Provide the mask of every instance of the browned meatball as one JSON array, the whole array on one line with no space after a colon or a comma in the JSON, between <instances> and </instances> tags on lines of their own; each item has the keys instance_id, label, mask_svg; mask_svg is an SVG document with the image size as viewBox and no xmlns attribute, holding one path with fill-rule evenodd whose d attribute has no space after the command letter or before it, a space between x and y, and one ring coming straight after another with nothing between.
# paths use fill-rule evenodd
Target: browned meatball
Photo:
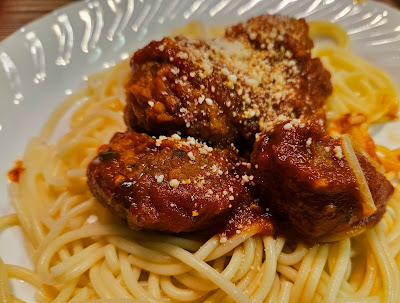
<instances>
[{"instance_id":1,"label":"browned meatball","mask_svg":"<svg viewBox=\"0 0 400 303\"><path fill-rule=\"evenodd\" d=\"M214 232L226 225L236 209L244 209L247 214L247 218L252 219L250 207L253 203L250 193L238 170L247 170L249 165L241 160L233 149L221 149L208 147L192 138L182 139L176 134L171 137L151 137L145 134L129 131L125 133L116 133L109 144L102 147L101 151L87 168L88 185L96 198L120 217L126 218L130 226L135 229L142 228L173 232L185 232L209 229Z\"/></svg>"},{"instance_id":2,"label":"browned meatball","mask_svg":"<svg viewBox=\"0 0 400 303\"><path fill-rule=\"evenodd\" d=\"M187 39L181 36L154 41L136 52L131 59L132 74L127 87L127 105L125 109L125 123L134 130L147 131L153 134L170 134L178 131L217 144L227 146L233 141L241 146L252 146L255 134L261 130L271 129L273 123L281 114L287 118L295 118L317 112L324 118L322 103L331 92L330 73L324 69L319 59L311 59L312 42L308 35L308 26L303 19L297 20L289 17L264 15L228 28L224 38L209 40Z\"/></svg>"},{"instance_id":3,"label":"browned meatball","mask_svg":"<svg viewBox=\"0 0 400 303\"><path fill-rule=\"evenodd\" d=\"M369 214L365 211L358 181L344 154L341 138L335 139L329 136L317 120L305 121L292 120L277 125L273 133L261 135L256 141L251 159L257 189L268 199L264 202L285 219L301 233L307 237L313 239L335 239L348 236L361 231L366 227L370 227L376 224L384 214L387 202L393 194L393 186L369 161L362 153L355 153L367 182L370 191L376 207L376 211Z\"/></svg>"}]
</instances>

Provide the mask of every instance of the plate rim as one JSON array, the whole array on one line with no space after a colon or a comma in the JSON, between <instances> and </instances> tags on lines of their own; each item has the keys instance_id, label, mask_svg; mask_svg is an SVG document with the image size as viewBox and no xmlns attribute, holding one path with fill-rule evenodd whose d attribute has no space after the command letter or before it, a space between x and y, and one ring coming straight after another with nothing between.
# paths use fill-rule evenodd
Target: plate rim
<instances>
[{"instance_id":1,"label":"plate rim","mask_svg":"<svg viewBox=\"0 0 400 303\"><path fill-rule=\"evenodd\" d=\"M15 39L18 35L22 34L26 31L31 30L31 27L38 26L43 22L45 22L47 19L60 14L65 13L69 10L76 10L75 6L78 7L95 1L97 0L81 0L75 2L66 4L37 18L32 20L15 31L1 41L0 42L0 51L4 44L10 43L9 40ZM383 8L388 9L393 13L400 15L400 8L393 7L390 5L384 2L376 0L369 0L376 5L383 7ZM364 5L361 1L360 3L354 4L352 5ZM144 0L149 1L154 2L154 0ZM194 0L184 0L193 2ZM267 0L261 0L264 1L269 1ZM400 26L400 19L399 24Z\"/></svg>"}]
</instances>

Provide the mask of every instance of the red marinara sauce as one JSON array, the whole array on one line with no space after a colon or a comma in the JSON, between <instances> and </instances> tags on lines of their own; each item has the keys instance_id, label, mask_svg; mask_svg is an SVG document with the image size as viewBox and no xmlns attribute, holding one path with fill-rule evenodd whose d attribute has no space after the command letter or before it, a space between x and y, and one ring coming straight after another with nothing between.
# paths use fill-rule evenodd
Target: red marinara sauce
<instances>
[{"instance_id":1,"label":"red marinara sauce","mask_svg":"<svg viewBox=\"0 0 400 303\"><path fill-rule=\"evenodd\" d=\"M25 168L23 166L23 162L20 160L19 160L15 162L15 167L8 172L8 177L10 181L15 183L19 183L20 178L21 174L25 171Z\"/></svg>"}]
</instances>

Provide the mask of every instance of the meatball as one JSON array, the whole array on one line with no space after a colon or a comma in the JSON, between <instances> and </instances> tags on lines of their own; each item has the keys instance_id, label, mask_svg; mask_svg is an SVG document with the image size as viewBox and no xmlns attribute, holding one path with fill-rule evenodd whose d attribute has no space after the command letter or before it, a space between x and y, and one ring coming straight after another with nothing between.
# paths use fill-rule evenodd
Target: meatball
<instances>
[{"instance_id":1,"label":"meatball","mask_svg":"<svg viewBox=\"0 0 400 303\"><path fill-rule=\"evenodd\" d=\"M218 145L227 146L233 142L242 148L247 148L253 144L256 133L270 129L279 116L295 118L317 112L324 119L323 102L332 92L329 72L325 70L319 59L311 58L312 41L308 35L308 26L303 19L297 20L289 17L264 15L228 28L223 38L210 40L188 39L182 36L154 41L136 52L131 59L132 74L127 86L127 105L125 109L125 122L133 130L149 132L156 135L171 134L177 131Z\"/></svg>"},{"instance_id":2,"label":"meatball","mask_svg":"<svg viewBox=\"0 0 400 303\"><path fill-rule=\"evenodd\" d=\"M364 175L376 209L369 212L365 210L366 203L360 191L360 185L354 172L345 156L341 138L334 139L328 135L317 119L311 119L307 121L294 120L283 122L276 126L274 132L260 135L255 144L251 157L251 162L257 190L265 197L264 201L272 210L288 221L298 232L311 239L333 240L356 234L368 227L375 225L383 216L387 202L393 194L393 186L371 163L363 153L354 152Z\"/></svg>"},{"instance_id":3,"label":"meatball","mask_svg":"<svg viewBox=\"0 0 400 303\"><path fill-rule=\"evenodd\" d=\"M116 133L108 145L102 146L100 152L89 165L87 171L88 184L93 194L99 201L118 215L126 219L130 226L134 229L143 228L177 233L202 230L217 231L224 228L237 208L244 209L248 217L254 205L249 189L239 173L248 170L249 165L237 156L233 148L227 149L212 148L192 138L182 139L176 133L170 137L161 136L157 138L141 133L129 131L125 133Z\"/></svg>"}]
</instances>

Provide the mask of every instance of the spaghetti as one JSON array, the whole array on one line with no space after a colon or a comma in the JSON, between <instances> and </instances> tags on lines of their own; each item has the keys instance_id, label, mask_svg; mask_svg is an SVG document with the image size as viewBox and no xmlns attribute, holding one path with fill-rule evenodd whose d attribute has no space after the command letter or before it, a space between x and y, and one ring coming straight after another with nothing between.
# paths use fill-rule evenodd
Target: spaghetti
<instances>
[{"instance_id":1,"label":"spaghetti","mask_svg":"<svg viewBox=\"0 0 400 303\"><path fill-rule=\"evenodd\" d=\"M0 229L18 224L24 232L35 270L29 270L18 266L5 264L0 259L0 302L22 302L9 291L8 278L16 277L37 287L37 302L132 302L136 300L142 302L330 302L398 302L400 298L399 256L400 248L400 196L397 190L388 205L386 214L377 226L357 236L328 244L309 246L303 243L287 243L284 238L275 238L244 232L233 236L225 242L215 236L205 241L194 238L131 230L95 201L87 186L85 177L86 167L96 154L98 147L108 141L115 132L125 130L122 116L125 100L124 84L129 74L128 62L124 61L109 70L91 76L85 89L66 100L52 115L39 136L30 140L22 161L25 169L18 184L11 184L10 190L17 215L0 217ZM348 38L345 32L337 26L315 22L310 24L311 33L326 34L339 41L337 46L321 46L314 51L333 75L334 92L327 105L328 119L334 130L343 131L336 124L345 114L365 116L361 123L352 123L352 129L360 129L372 123L392 119L393 110L398 108L398 98L394 86L384 73L351 54L348 49ZM395 154L383 147L378 147L378 156L389 174L399 171ZM69 129L56 143L52 143L54 130L60 118L69 111L73 111ZM358 144L365 146L365 140Z\"/></svg>"}]
</instances>

